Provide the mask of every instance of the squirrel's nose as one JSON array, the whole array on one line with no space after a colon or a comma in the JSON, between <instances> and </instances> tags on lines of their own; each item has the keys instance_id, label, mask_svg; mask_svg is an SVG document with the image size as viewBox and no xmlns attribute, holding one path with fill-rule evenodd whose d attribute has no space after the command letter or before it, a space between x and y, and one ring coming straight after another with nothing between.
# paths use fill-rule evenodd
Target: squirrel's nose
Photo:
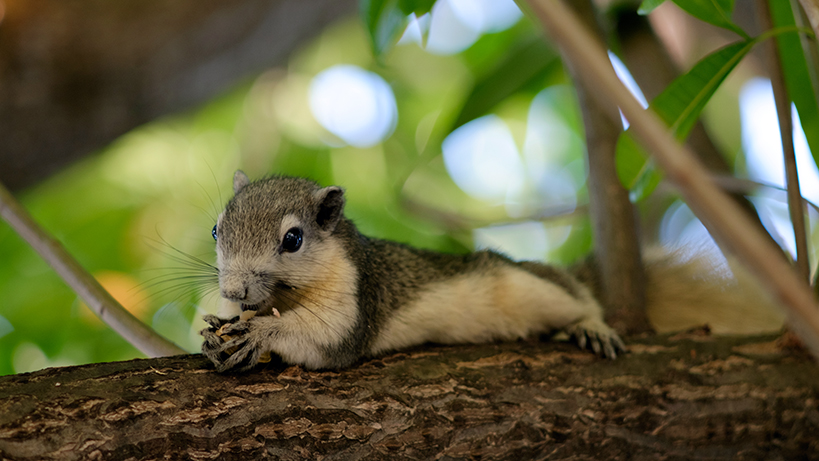
<instances>
[{"instance_id":1,"label":"squirrel's nose","mask_svg":"<svg viewBox=\"0 0 819 461\"><path fill-rule=\"evenodd\" d=\"M220 281L220 295L224 298L234 302L240 302L246 300L248 296L248 283L239 277L223 277Z\"/></svg>"},{"instance_id":2,"label":"squirrel's nose","mask_svg":"<svg viewBox=\"0 0 819 461\"><path fill-rule=\"evenodd\" d=\"M239 289L230 290L230 291L223 289L221 292L222 297L227 299L231 301L238 302L243 301L247 299L248 291L248 287L243 287Z\"/></svg>"}]
</instances>

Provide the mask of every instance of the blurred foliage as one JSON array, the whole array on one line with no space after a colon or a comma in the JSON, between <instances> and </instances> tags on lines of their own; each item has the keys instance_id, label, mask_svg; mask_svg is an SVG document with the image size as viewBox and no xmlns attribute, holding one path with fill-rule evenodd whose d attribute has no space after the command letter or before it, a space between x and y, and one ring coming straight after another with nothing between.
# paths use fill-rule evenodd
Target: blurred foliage
<instances>
[{"instance_id":1,"label":"blurred foliage","mask_svg":"<svg viewBox=\"0 0 819 461\"><path fill-rule=\"evenodd\" d=\"M338 184L346 187L346 212L363 233L442 251L461 252L480 247L495 247L517 257L568 264L586 255L592 246L586 204L583 130L575 96L555 50L543 42L541 32L525 19L504 31L482 34L469 48L448 57L429 53L416 43L398 43L410 12L417 18L434 8L434 1L361 1L361 19L346 19L330 27L292 57L287 67L272 69L201 108L144 126L126 135L102 151L21 195L21 201L47 230L51 231L108 290L138 317L189 351L198 351L201 313L216 311L216 286L197 283L179 257L180 252L213 262L211 229L221 208L230 197L232 173L240 167L252 178L277 173L305 176L324 184ZM141 355L97 319L60 280L5 224L0 227L0 293L0 374L29 371L47 366L128 359ZM367 148L353 148L321 126L309 111L308 94L313 76L337 64L355 65L382 76L393 90L399 113L393 134L382 142ZM455 182L441 153L446 136L479 120L497 120L511 136L523 175L505 197L490 199L471 196ZM665 120L672 125L682 116L686 124L696 119L711 96L726 103L705 107L706 121L737 124L736 82L722 86L723 74L692 112L681 106ZM722 131L717 142L732 156L741 150L737 128ZM638 155L622 166L635 178L646 167ZM650 211L660 215L673 201L665 199L662 209Z\"/></svg>"},{"instance_id":2,"label":"blurred foliage","mask_svg":"<svg viewBox=\"0 0 819 461\"><path fill-rule=\"evenodd\" d=\"M705 106L728 75L751 49L756 41L744 41L729 45L710 54L701 60L689 71L675 80L659 95L652 101L649 107L669 126L672 133L678 140L683 141L689 134ZM622 182L631 192L632 201L638 201L645 199L659 183L662 175L654 166L648 154L635 141L627 130L619 139L616 152L618 174Z\"/></svg>"}]
</instances>

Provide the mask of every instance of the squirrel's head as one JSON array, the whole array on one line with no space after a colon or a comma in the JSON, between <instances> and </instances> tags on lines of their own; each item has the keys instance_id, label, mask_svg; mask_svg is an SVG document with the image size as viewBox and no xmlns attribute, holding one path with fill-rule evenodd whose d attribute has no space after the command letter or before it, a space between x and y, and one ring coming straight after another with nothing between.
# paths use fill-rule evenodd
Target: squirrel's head
<instances>
[{"instance_id":1,"label":"squirrel's head","mask_svg":"<svg viewBox=\"0 0 819 461\"><path fill-rule=\"evenodd\" d=\"M299 288L300 284L306 283L333 263L325 261L328 247L333 244L332 235L342 217L344 202L344 191L337 186L324 187L303 178L276 176L253 182L241 171L236 171L233 182L234 197L229 201L213 229L216 246L220 290L222 297L247 306L258 306L268 301L276 292Z\"/></svg>"}]
</instances>

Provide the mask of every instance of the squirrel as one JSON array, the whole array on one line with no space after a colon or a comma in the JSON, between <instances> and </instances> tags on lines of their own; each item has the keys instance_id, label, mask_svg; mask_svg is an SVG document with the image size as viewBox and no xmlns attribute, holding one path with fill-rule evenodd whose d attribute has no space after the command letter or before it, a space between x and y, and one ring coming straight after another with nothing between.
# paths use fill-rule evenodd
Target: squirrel
<instances>
[{"instance_id":1,"label":"squirrel","mask_svg":"<svg viewBox=\"0 0 819 461\"><path fill-rule=\"evenodd\" d=\"M276 175L253 182L240 169L233 177L234 195L218 218L212 232L216 248L219 289L228 311L203 317L208 327L200 332L204 339L201 349L220 371L247 371L276 353L285 363L301 365L309 369L337 369L351 366L359 360L429 342L447 344L510 340L563 330L574 338L580 349L591 348L596 354L613 359L627 350L619 335L603 320L603 311L584 275L533 261L514 261L499 253L487 250L464 254L445 254L362 235L344 213L344 190L336 186L323 187L307 179ZM665 255L654 265L678 278L697 279L690 273L696 265L671 264ZM654 283L681 303L693 303L689 288L675 282L669 287ZM755 296L747 295L741 299L717 286L705 296L729 298L727 304L743 304ZM648 302L658 296L649 280ZM588 272L588 266L574 272Z\"/></svg>"}]
</instances>

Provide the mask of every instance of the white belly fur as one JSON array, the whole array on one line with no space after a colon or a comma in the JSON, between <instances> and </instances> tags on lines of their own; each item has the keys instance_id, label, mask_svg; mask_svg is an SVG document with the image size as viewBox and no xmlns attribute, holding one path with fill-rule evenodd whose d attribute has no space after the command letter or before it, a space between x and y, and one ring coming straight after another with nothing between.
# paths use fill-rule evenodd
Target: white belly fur
<instances>
[{"instance_id":1,"label":"white belly fur","mask_svg":"<svg viewBox=\"0 0 819 461\"><path fill-rule=\"evenodd\" d=\"M343 257L342 249L336 241L331 239L326 241L320 251L315 253L323 255L323 259L313 260L314 270L309 278L304 278L310 283L304 283L286 299L281 300L287 305L287 309L283 309L280 317L268 316L257 316L250 320L253 328L253 333L259 340L261 350L271 351L280 356L288 363L300 363L312 369L333 366L326 355L326 350L342 342L352 331L358 319L356 291L349 289L355 286L357 275L356 269L348 259ZM299 274L295 272L292 276L298 281Z\"/></svg>"},{"instance_id":2,"label":"white belly fur","mask_svg":"<svg viewBox=\"0 0 819 461\"><path fill-rule=\"evenodd\" d=\"M585 289L578 300L559 286L516 267L505 267L492 274L468 274L429 285L416 300L400 308L382 328L371 349L373 355L427 342L446 343L474 343L495 340L512 340L555 329L560 329L589 317L601 318L602 310Z\"/></svg>"}]
</instances>

